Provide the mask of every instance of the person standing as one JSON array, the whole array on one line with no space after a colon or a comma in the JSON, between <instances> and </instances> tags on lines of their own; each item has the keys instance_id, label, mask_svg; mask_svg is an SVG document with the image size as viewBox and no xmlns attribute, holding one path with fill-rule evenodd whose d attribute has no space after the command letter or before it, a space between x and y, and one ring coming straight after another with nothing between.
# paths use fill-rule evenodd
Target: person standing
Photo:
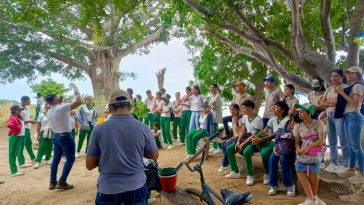
<instances>
[{"instance_id":1,"label":"person standing","mask_svg":"<svg viewBox=\"0 0 364 205\"><path fill-rule=\"evenodd\" d=\"M331 80L332 86L328 87L323 96L320 103L321 106L326 108L326 112L328 117L329 128L328 135L328 139L330 147L330 165L323 170L329 172L336 173L340 173L344 171L349 167L349 163L350 151L349 142L344 132L344 118L335 118L334 115L335 109L337 102L338 97L338 93L334 87L339 86L345 88L349 87L343 83L344 75L344 71L338 69L331 72ZM343 157L341 166L339 166L338 157L338 137L339 139Z\"/></svg>"},{"instance_id":2,"label":"person standing","mask_svg":"<svg viewBox=\"0 0 364 205\"><path fill-rule=\"evenodd\" d=\"M174 140L177 140L177 128L180 129L181 129L181 119L183 106L180 104L181 100L181 96L180 92L176 92L175 95L176 99L173 103L173 111L174 115L173 124L173 134ZM180 137L180 146L185 145L184 141L183 139L183 143L180 135Z\"/></svg>"},{"instance_id":3,"label":"person standing","mask_svg":"<svg viewBox=\"0 0 364 205\"><path fill-rule=\"evenodd\" d=\"M295 106L294 105L299 103L299 100L294 96L295 92L295 88L293 84L286 84L284 87L284 91L285 97L284 97L280 100L284 102L288 105L289 109L288 115L293 115L296 110Z\"/></svg>"},{"instance_id":4,"label":"person standing","mask_svg":"<svg viewBox=\"0 0 364 205\"><path fill-rule=\"evenodd\" d=\"M192 91L191 87L189 86L185 88L186 94L186 95L182 97L180 103L178 104L182 105L182 113L181 120L180 133L180 137L181 143L185 143L185 138L189 131L189 126L192 112L191 111L191 102L189 97L188 97Z\"/></svg>"},{"instance_id":5,"label":"person standing","mask_svg":"<svg viewBox=\"0 0 364 205\"><path fill-rule=\"evenodd\" d=\"M34 167L36 169L40 167L40 164L44 154L45 156L45 160L46 164L50 164L50 159L52 151L52 142L51 137L52 133L51 129L50 124L47 117L46 116L51 106L47 104L45 106L45 112L40 114L37 120L37 140L39 141L39 145Z\"/></svg>"},{"instance_id":6,"label":"person standing","mask_svg":"<svg viewBox=\"0 0 364 205\"><path fill-rule=\"evenodd\" d=\"M210 102L209 100L209 105L212 111L214 118L213 123L214 133L218 132L218 124L221 123L222 123L222 100L221 96L218 92L219 87L218 84L211 84L210 88L209 88L211 95ZM213 142L213 148L212 152L215 154L217 154L221 152L221 146L219 146L219 144L215 142Z\"/></svg>"},{"instance_id":7,"label":"person standing","mask_svg":"<svg viewBox=\"0 0 364 205\"><path fill-rule=\"evenodd\" d=\"M192 92L191 92L189 97L191 100L191 111L192 111L190 123L189 128L189 130L197 129L199 126L199 121L202 105L204 101L204 98L201 93L200 88L198 85L194 85L192 88Z\"/></svg>"},{"instance_id":8,"label":"person standing","mask_svg":"<svg viewBox=\"0 0 364 205\"><path fill-rule=\"evenodd\" d=\"M92 97L88 95L85 99L85 104L81 106L77 113L77 119L80 125L79 139L77 149L76 157L80 157L80 152L82 148L83 143L86 137L86 149L85 153L87 153L87 149L88 147L89 141L92 131L96 124L97 120L97 115L96 111L92 105Z\"/></svg>"},{"instance_id":9,"label":"person standing","mask_svg":"<svg viewBox=\"0 0 364 205\"><path fill-rule=\"evenodd\" d=\"M147 107L148 107L149 111L145 119L145 124L151 128L149 129L153 129L154 122L153 119L153 115L152 110L153 112L153 107L155 99L150 90L147 90L146 93L147 97L144 102Z\"/></svg>"},{"instance_id":10,"label":"person standing","mask_svg":"<svg viewBox=\"0 0 364 205\"><path fill-rule=\"evenodd\" d=\"M122 90L116 90L110 95L109 102L109 109L113 115L109 119L95 128L92 134L86 160L86 169L91 170L97 167L100 174L98 178L97 187L97 193L95 201L95 205L102 204L147 204L148 196L148 189L146 183L146 176L144 170L143 157L154 160L156 163L159 155L157 147L152 133L147 126L132 117L130 113L131 106L129 94Z\"/></svg>"},{"instance_id":11,"label":"person standing","mask_svg":"<svg viewBox=\"0 0 364 205\"><path fill-rule=\"evenodd\" d=\"M74 188L74 186L67 183L67 178L72 168L75 158L75 142L72 136L71 131L72 131L70 115L71 110L75 109L82 104L80 94L76 85L71 83L69 88L73 89L75 98L73 103L69 103L61 104L61 99L54 94L49 94L46 98L46 102L52 106L48 112L47 117L50 123L52 130L52 140L54 147L54 155L51 167L50 178L50 183L49 190L58 189L68 190ZM63 168L62 175L57 182L57 174L58 166L62 156L63 153L66 158L66 162Z\"/></svg>"},{"instance_id":12,"label":"person standing","mask_svg":"<svg viewBox=\"0 0 364 205\"><path fill-rule=\"evenodd\" d=\"M274 108L276 103L283 97L283 93L279 87L276 87L276 83L275 85L276 80L274 76L270 76L264 79L265 83L265 108L262 120L263 120L263 124L265 128L266 127L269 120L271 118L275 116L274 113Z\"/></svg>"},{"instance_id":13,"label":"person standing","mask_svg":"<svg viewBox=\"0 0 364 205\"><path fill-rule=\"evenodd\" d=\"M44 101L43 103L43 99L40 93L37 93L37 98L36 96L37 102L36 108L35 113L36 111L35 116L35 120L37 121L39 114L39 113L44 111L44 110L42 111Z\"/></svg>"},{"instance_id":14,"label":"person standing","mask_svg":"<svg viewBox=\"0 0 364 205\"><path fill-rule=\"evenodd\" d=\"M162 124L160 123L161 115L161 110L163 103L162 99L160 98L162 97L161 92L156 92L156 96L153 107L152 111L153 115L153 122L158 122L156 123Z\"/></svg>"},{"instance_id":15,"label":"person standing","mask_svg":"<svg viewBox=\"0 0 364 205\"><path fill-rule=\"evenodd\" d=\"M339 86L336 87L337 92L346 100L346 105L344 111L344 129L345 135L349 141L350 149L350 156L349 169L343 172L338 174L339 177L351 177L347 179L351 182L357 182L364 183L364 154L362 146L362 130L364 123L364 117L361 112L362 105L364 97L364 84L363 80L362 69L358 66L353 66L348 69L346 73L348 81L350 86L345 89ZM355 167L357 162L358 164L358 172L355 176Z\"/></svg>"},{"instance_id":16,"label":"person standing","mask_svg":"<svg viewBox=\"0 0 364 205\"><path fill-rule=\"evenodd\" d=\"M9 128L8 137L9 135L9 163L11 176L20 176L24 175L24 173L18 170L17 166L16 165L16 158L18 155L19 149L21 145L22 139L24 137L25 133L25 129L24 122L21 116L21 111L24 109L17 105L13 105L10 109L11 113L11 115L7 123L7 127Z\"/></svg>"},{"instance_id":17,"label":"person standing","mask_svg":"<svg viewBox=\"0 0 364 205\"><path fill-rule=\"evenodd\" d=\"M23 109L21 113L21 116L24 122L25 132L25 134L21 141L21 142L18 155L19 168L23 168L31 166L31 164L25 164L25 158L23 153L24 147L29 155L32 162L33 163L36 157L35 156L33 152L31 135L30 131L31 127L31 124L36 124L35 120L31 120L30 117L29 111L26 107L30 105L30 98L27 96L23 96L21 99L21 106Z\"/></svg>"},{"instance_id":18,"label":"person standing","mask_svg":"<svg viewBox=\"0 0 364 205\"><path fill-rule=\"evenodd\" d=\"M244 114L241 106L245 101L249 100L253 100L252 96L250 94L246 93L246 85L243 81L239 80L235 82L235 91L236 93L233 98L232 103L233 104L237 104L240 108L240 113L239 111L240 116L243 116ZM229 126L228 123L231 122L232 122L232 117L231 115L223 118L222 119L226 135L230 137L232 136L230 132Z\"/></svg>"},{"instance_id":19,"label":"person standing","mask_svg":"<svg viewBox=\"0 0 364 205\"><path fill-rule=\"evenodd\" d=\"M308 97L309 103L313 105L315 107L315 111L314 118L317 118L321 112L325 110L325 108L320 105L320 102L323 96L325 91L324 82L321 78L317 78L313 80L311 85L313 90L314 91L309 92Z\"/></svg>"},{"instance_id":20,"label":"person standing","mask_svg":"<svg viewBox=\"0 0 364 205\"><path fill-rule=\"evenodd\" d=\"M163 100L161 111L161 119L160 119L163 138L165 143L164 148L167 148L167 150L170 150L174 148L170 132L170 120L171 116L172 104L170 101L170 97L168 94L164 94L162 97L162 102Z\"/></svg>"}]
</instances>

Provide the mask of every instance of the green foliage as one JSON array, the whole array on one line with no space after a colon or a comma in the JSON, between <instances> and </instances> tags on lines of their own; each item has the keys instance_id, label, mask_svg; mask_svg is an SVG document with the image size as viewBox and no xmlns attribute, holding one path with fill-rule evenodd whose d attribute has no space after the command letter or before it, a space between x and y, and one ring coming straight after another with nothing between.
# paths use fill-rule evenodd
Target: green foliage
<instances>
[{"instance_id":1,"label":"green foliage","mask_svg":"<svg viewBox=\"0 0 364 205\"><path fill-rule=\"evenodd\" d=\"M133 112L133 113L137 115L138 119L143 119L147 116L148 112L150 112L149 108L146 106L144 102L132 102Z\"/></svg>"},{"instance_id":2,"label":"green foliage","mask_svg":"<svg viewBox=\"0 0 364 205\"><path fill-rule=\"evenodd\" d=\"M60 96L64 96L66 92L67 92L70 90L63 85L65 84L59 83L51 79L47 79L49 80L43 80L38 84L32 85L31 88L34 93L40 93L43 98L49 94L55 94Z\"/></svg>"}]
</instances>

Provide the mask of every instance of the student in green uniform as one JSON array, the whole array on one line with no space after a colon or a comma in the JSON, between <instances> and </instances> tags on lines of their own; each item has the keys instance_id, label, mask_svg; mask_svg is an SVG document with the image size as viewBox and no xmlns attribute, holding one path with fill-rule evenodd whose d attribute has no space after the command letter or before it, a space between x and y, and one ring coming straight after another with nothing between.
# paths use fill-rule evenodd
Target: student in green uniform
<instances>
[{"instance_id":1,"label":"student in green uniform","mask_svg":"<svg viewBox=\"0 0 364 205\"><path fill-rule=\"evenodd\" d=\"M189 97L188 97L192 91L191 87L187 86L185 90L186 91L186 95L181 98L180 105L182 105L182 112L180 130L180 139L181 143L185 143L185 138L189 131L189 126L192 112L191 111L191 102Z\"/></svg>"},{"instance_id":2,"label":"student in green uniform","mask_svg":"<svg viewBox=\"0 0 364 205\"><path fill-rule=\"evenodd\" d=\"M162 97L162 101L163 101L161 109L161 120L160 118L162 132L165 145L164 144L164 148L167 148L167 150L170 150L174 148L170 132L170 120L172 107L172 103L170 101L170 97L168 94L164 94Z\"/></svg>"},{"instance_id":3,"label":"student in green uniform","mask_svg":"<svg viewBox=\"0 0 364 205\"><path fill-rule=\"evenodd\" d=\"M160 120L161 116L162 101L161 97L161 95L162 97L161 92L156 92L156 95L154 103L152 112L153 114L153 122L157 122L157 123L161 124Z\"/></svg>"},{"instance_id":4,"label":"student in green uniform","mask_svg":"<svg viewBox=\"0 0 364 205\"><path fill-rule=\"evenodd\" d=\"M211 84L209 90L211 94L211 97L209 101L209 105L211 108L211 112L213 113L214 117L214 123L213 121L214 129L214 133L218 131L218 124L221 123L222 123L222 101L221 96L218 92L219 87L218 84ZM213 142L213 149L211 150L213 154L217 154L221 152L221 147L219 143Z\"/></svg>"},{"instance_id":5,"label":"student in green uniform","mask_svg":"<svg viewBox=\"0 0 364 205\"><path fill-rule=\"evenodd\" d=\"M177 140L178 136L177 135L177 128L181 129L181 119L183 106L180 104L181 100L181 96L180 92L176 92L175 95L176 99L173 103L173 111L174 115L173 122L173 136L174 140ZM180 137L180 146L185 145L185 143L181 141L183 140Z\"/></svg>"},{"instance_id":6,"label":"student in green uniform","mask_svg":"<svg viewBox=\"0 0 364 205\"><path fill-rule=\"evenodd\" d=\"M51 137L52 133L50 124L46 116L46 115L51 107L50 105L46 104L45 107L45 113L40 113L40 114L37 120L37 139L39 142L39 144L37 156L35 162L36 162L34 166L35 169L39 168L43 155L45 155L45 160L46 164L51 165L50 160L52 149L52 142Z\"/></svg>"},{"instance_id":7,"label":"student in green uniform","mask_svg":"<svg viewBox=\"0 0 364 205\"><path fill-rule=\"evenodd\" d=\"M147 114L147 115L144 122L146 125L150 127L150 129L153 129L154 124L153 117L153 112L152 114L155 98L152 94L153 93L149 90L147 90L146 93L147 97L144 101L145 105L148 107L149 111Z\"/></svg>"},{"instance_id":8,"label":"student in green uniform","mask_svg":"<svg viewBox=\"0 0 364 205\"><path fill-rule=\"evenodd\" d=\"M156 146L157 144L158 149L162 148L161 143L161 138L163 138L163 135L160 129L160 124L156 122L155 122L153 126L153 130L152 130L154 138L155 138Z\"/></svg>"}]
</instances>

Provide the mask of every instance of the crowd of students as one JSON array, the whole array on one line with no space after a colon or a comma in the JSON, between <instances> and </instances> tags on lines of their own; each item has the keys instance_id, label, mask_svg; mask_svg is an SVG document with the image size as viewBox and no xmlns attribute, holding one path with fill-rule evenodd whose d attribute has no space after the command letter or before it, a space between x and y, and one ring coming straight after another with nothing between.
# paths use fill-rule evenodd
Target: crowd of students
<instances>
[{"instance_id":1,"label":"crowd of students","mask_svg":"<svg viewBox=\"0 0 364 205\"><path fill-rule=\"evenodd\" d=\"M271 76L265 78L265 108L263 116L257 115L254 111L256 107L253 96L245 92L246 86L243 81L237 81L234 88L236 93L229 108L231 115L222 117L222 97L219 93L219 85L211 84L208 97L203 96L198 85L186 88L183 97L180 92L175 92L175 100L171 102L171 97L164 88L155 93L155 98L150 90L146 91L146 98L144 102L149 110L143 121L151 130L158 148L170 150L174 149L174 141L179 140L180 147L186 145L186 160L191 158L195 153L201 138L210 136L219 131L218 124L223 124L225 136L221 134L222 143L214 142L210 151L215 154L223 153L223 157L218 169L219 174L230 168L230 173L224 176L228 179L240 178L241 174L236 161L236 154L241 154L244 159L246 185L251 186L255 183L252 160L253 154L259 152L262 161L263 173L263 184L268 185L268 195L276 195L278 190L278 167L280 162L283 185L286 189L288 198L295 196L294 172L295 171L307 197L301 205L318 204L326 204L317 195L320 168L351 180L364 182L364 156L362 146L362 129L364 120L361 111L364 94L364 88L362 70L358 65L348 69L345 74L342 70L332 70L330 86L325 89L325 82L320 79L313 79L312 84L313 91L308 94L309 103L301 104L295 96L295 87L292 83L284 85L284 92L277 86L275 77ZM12 176L19 176L24 174L17 169L16 157L21 168L26 166L23 154L24 146L35 168L39 168L44 154L46 163L50 164L50 157L52 149L51 136L52 129L47 119L47 113L52 106L46 103L44 109L38 109L36 120L31 120L27 108L30 103L30 97L24 96L21 100L21 107L16 105L11 107L11 116L8 122L9 134L9 163ZM79 139L75 157L79 157L85 137L87 149L91 133L96 124L97 118L96 112L92 105L92 97L85 97L85 103L78 110L69 112L73 129L72 136L74 137L79 126ZM37 124L37 131L39 146L37 156L33 154L30 132L31 124ZM325 139L327 135L330 151L330 165L325 168L323 163L323 158L326 148ZM137 95L134 100L132 88L128 90L131 100L135 102L142 102L141 96ZM340 144L343 157L339 161L338 152L338 140ZM173 123L171 136L170 123ZM228 123L231 122L231 130Z\"/></svg>"}]
</instances>

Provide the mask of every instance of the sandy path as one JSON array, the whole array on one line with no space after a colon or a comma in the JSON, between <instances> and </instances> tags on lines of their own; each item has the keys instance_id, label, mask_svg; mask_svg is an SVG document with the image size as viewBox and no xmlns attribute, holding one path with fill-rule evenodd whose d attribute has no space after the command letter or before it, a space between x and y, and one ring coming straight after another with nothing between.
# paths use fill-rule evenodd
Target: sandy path
<instances>
[{"instance_id":1,"label":"sandy path","mask_svg":"<svg viewBox=\"0 0 364 205\"><path fill-rule=\"evenodd\" d=\"M77 158L72 171L69 177L69 183L75 185L75 189L67 191L49 191L48 186L50 169L49 165L42 164L40 168L36 170L31 167L23 169L25 175L20 177L11 177L9 173L8 158L8 144L5 129L0 129L0 179L7 183L0 185L0 203L5 205L14 204L20 205L21 204L65 204L69 205L86 204L94 204L94 200L96 191L96 182L98 174L97 170L87 171L85 167L85 157ZM205 176L207 181L214 189L218 190L221 188L228 188L235 191L249 191L253 193L254 200L252 204L275 204L279 205L298 204L304 200L302 193L295 197L291 198L286 197L285 192L281 191L278 195L271 197L267 195L268 187L262 184L262 178L261 163L258 157L255 157L254 162L256 177L256 185L248 188L245 184L245 176L241 179L226 180L223 175L218 175L217 170L221 160L221 155L216 156L212 156L204 165ZM159 163L162 167L171 166L176 166L185 156L185 147L178 147L171 151L161 150L160 155ZM192 187L199 188L199 178L197 174L191 173L184 167L178 175L177 183L181 188ZM328 205L336 204L340 204L335 197L325 194L320 195L326 201ZM164 204L170 204L163 198L155 203L155 205ZM241 167L243 161L241 158L237 158ZM63 166L63 162L60 163L60 171ZM27 154L25 158L29 159Z\"/></svg>"}]
</instances>

